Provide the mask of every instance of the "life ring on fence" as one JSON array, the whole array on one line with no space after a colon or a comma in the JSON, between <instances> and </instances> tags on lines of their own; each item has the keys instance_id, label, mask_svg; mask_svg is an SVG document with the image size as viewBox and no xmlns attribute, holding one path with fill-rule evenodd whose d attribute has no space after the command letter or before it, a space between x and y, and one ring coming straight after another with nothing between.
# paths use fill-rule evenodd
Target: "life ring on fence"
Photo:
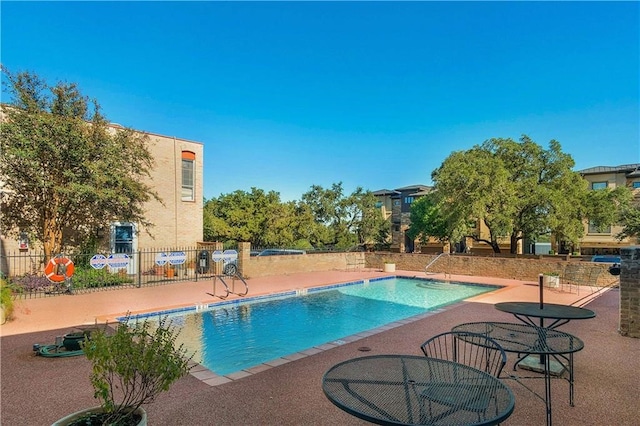
<instances>
[{"instance_id":1,"label":"life ring on fence","mask_svg":"<svg viewBox=\"0 0 640 426\"><path fill-rule=\"evenodd\" d=\"M45 267L44 272L48 280L52 282L57 283L64 282L66 278L70 278L74 272L74 265L72 261L68 258L63 256L58 256L51 259Z\"/></svg>"}]
</instances>

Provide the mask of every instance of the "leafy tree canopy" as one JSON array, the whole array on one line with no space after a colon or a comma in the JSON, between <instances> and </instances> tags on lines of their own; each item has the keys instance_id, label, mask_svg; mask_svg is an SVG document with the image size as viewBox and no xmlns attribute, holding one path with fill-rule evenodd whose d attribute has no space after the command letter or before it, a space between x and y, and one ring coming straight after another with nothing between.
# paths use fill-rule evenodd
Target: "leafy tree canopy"
<instances>
[{"instance_id":1,"label":"leafy tree canopy","mask_svg":"<svg viewBox=\"0 0 640 426\"><path fill-rule=\"evenodd\" d=\"M279 194L273 191L267 192L253 187L249 193L240 190L206 201L204 209L205 239L209 241L217 240L224 241L251 241L255 246L270 247L291 247L305 249L333 246L344 249L379 238L380 232L388 227L375 205L376 200L372 193L359 188L348 196L343 196L342 184L334 184L329 190L316 185L303 195L303 201L282 203Z\"/></svg>"},{"instance_id":2,"label":"leafy tree canopy","mask_svg":"<svg viewBox=\"0 0 640 426\"><path fill-rule=\"evenodd\" d=\"M635 237L636 243L640 243L640 206L633 206L629 205L625 206L621 209L620 219L624 226L623 230L615 237L621 240L625 238L631 238Z\"/></svg>"},{"instance_id":3,"label":"leafy tree canopy","mask_svg":"<svg viewBox=\"0 0 640 426\"><path fill-rule=\"evenodd\" d=\"M450 229L447 225L445 218L438 207L438 200L436 192L432 192L424 196L419 198L412 203L411 207L410 218L411 224L406 234L412 239L419 238L422 244L427 244L430 238L434 238L441 242L448 242L453 240Z\"/></svg>"},{"instance_id":4,"label":"leafy tree canopy","mask_svg":"<svg viewBox=\"0 0 640 426\"><path fill-rule=\"evenodd\" d=\"M2 184L1 216L3 225L9 234L23 231L42 243L47 257L76 245L94 233L96 229L116 220L137 222L147 227L153 225L144 219L143 204L152 198L159 200L157 194L143 181L153 166L153 160L147 147L148 137L131 129L113 129L102 114L98 103L82 94L76 84L59 82L52 87L35 74L28 72L13 74L4 68L3 91L9 96L10 102L2 105L2 114L0 148L0 180Z\"/></svg>"},{"instance_id":5,"label":"leafy tree canopy","mask_svg":"<svg viewBox=\"0 0 640 426\"><path fill-rule=\"evenodd\" d=\"M539 236L553 232L565 239L575 242L583 235L583 220L586 216L586 201L587 193L586 182L572 169L574 162L570 155L562 152L560 143L554 140L550 141L549 148L545 150L524 134L519 142L509 139L497 138L491 139L466 151L453 152L432 175L439 201L438 206L451 235L462 229L467 236L490 245L496 253L500 251L499 238L510 238L512 252L516 252L518 241L523 238L535 239ZM480 219L488 228L488 235L482 235L474 225Z\"/></svg>"},{"instance_id":6,"label":"leafy tree canopy","mask_svg":"<svg viewBox=\"0 0 640 426\"><path fill-rule=\"evenodd\" d=\"M385 221L376 205L376 197L369 191L359 187L349 196L345 196L341 181L326 189L315 184L302 197L303 202L308 205L314 216L316 223L324 225L331 233L329 244L341 249L347 249L357 244L378 243L385 237L389 224Z\"/></svg>"}]
</instances>

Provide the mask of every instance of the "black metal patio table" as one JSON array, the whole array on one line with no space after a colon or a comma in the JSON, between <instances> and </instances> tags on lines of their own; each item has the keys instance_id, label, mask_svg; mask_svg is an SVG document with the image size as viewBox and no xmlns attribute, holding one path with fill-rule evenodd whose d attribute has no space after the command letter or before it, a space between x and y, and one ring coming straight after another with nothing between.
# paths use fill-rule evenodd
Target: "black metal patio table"
<instances>
[{"instance_id":1,"label":"black metal patio table","mask_svg":"<svg viewBox=\"0 0 640 426\"><path fill-rule=\"evenodd\" d=\"M596 317L596 313L586 308L557 304L548 304L533 302L502 302L494 305L497 310L513 314L519 320L527 324L553 329L565 324L572 320L588 319ZM544 324L544 319L550 319L555 320L550 324ZM536 319L538 319L539 324L536 324Z\"/></svg>"},{"instance_id":2,"label":"black metal patio table","mask_svg":"<svg viewBox=\"0 0 640 426\"><path fill-rule=\"evenodd\" d=\"M356 417L378 424L387 425L491 425L500 423L510 416L514 408L515 400L512 391L497 378L477 369L453 361L410 355L378 355L355 358L339 363L328 370L323 377L322 385L325 395L334 405Z\"/></svg>"},{"instance_id":3,"label":"black metal patio table","mask_svg":"<svg viewBox=\"0 0 640 426\"><path fill-rule=\"evenodd\" d=\"M496 322L474 322L458 325L451 330L456 331L462 331L483 334L497 341L506 352L516 353L518 358L514 366L514 372L518 365L529 355L539 355L543 363L540 368L545 381L545 394L543 398L518 380L521 379L537 378L541 376L533 376L519 377L515 375L508 375L508 378L514 379L545 402L547 425L552 425L551 381L552 372L550 366L553 357L561 367L559 377L563 376L565 368L568 372L569 392L569 402L573 407L574 389L573 354L583 349L584 345L583 341L573 335L554 329L546 328L528 324ZM566 361L566 366L562 361Z\"/></svg>"}]
</instances>

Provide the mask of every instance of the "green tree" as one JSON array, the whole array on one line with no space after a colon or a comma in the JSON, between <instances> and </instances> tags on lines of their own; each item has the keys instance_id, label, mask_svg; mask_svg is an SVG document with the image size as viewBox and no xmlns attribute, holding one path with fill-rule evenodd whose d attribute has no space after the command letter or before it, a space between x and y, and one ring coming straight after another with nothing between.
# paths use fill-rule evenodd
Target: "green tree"
<instances>
[{"instance_id":1,"label":"green tree","mask_svg":"<svg viewBox=\"0 0 640 426\"><path fill-rule=\"evenodd\" d=\"M633 209L632 204L633 194L629 188L623 186L619 186L615 188L606 188L589 191L586 198L586 217L588 217L590 224L601 231L613 225L621 222L625 223L626 215Z\"/></svg>"},{"instance_id":2,"label":"green tree","mask_svg":"<svg viewBox=\"0 0 640 426\"><path fill-rule=\"evenodd\" d=\"M153 159L147 147L148 136L130 129L113 129L102 114L96 100L91 101L81 93L77 85L60 82L52 87L35 74L27 72L12 74L4 68L3 91L9 95L10 103L2 105L3 118L0 127L0 180L2 184L1 219L8 234L23 231L42 243L47 258L86 239L106 223L117 220L137 222L147 228L153 225L145 219L143 205L152 198L160 201L157 194L143 181L153 166Z\"/></svg>"},{"instance_id":3,"label":"green tree","mask_svg":"<svg viewBox=\"0 0 640 426\"><path fill-rule=\"evenodd\" d=\"M442 242L449 242L453 240L451 230L447 225L446 220L439 208L439 204L436 192L432 192L424 196L419 198L411 204L410 220L411 224L406 234L413 240L419 238L422 244L427 244L430 238L434 238Z\"/></svg>"},{"instance_id":4,"label":"green tree","mask_svg":"<svg viewBox=\"0 0 640 426\"><path fill-rule=\"evenodd\" d=\"M212 199L206 202L204 207L205 217L209 216L206 222L210 224L211 230L208 225L206 238L210 241L224 241L228 240L249 241L257 245L264 245L262 234L267 219L271 217L270 213L281 204L278 193L273 191L266 193L262 189L251 188L251 192L237 190L229 194L223 194L216 199Z\"/></svg>"},{"instance_id":5,"label":"green tree","mask_svg":"<svg viewBox=\"0 0 640 426\"><path fill-rule=\"evenodd\" d=\"M380 210L376 205L377 199L372 192L358 187L347 199L347 210L349 213L350 228L355 232L358 244L379 244L385 242L387 233L389 229L389 222L381 215Z\"/></svg>"},{"instance_id":6,"label":"green tree","mask_svg":"<svg viewBox=\"0 0 640 426\"><path fill-rule=\"evenodd\" d=\"M620 220L623 225L623 230L615 237L621 240L625 238L636 238L636 243L640 243L640 206L625 205L621 210L620 215Z\"/></svg>"},{"instance_id":7,"label":"green tree","mask_svg":"<svg viewBox=\"0 0 640 426\"><path fill-rule=\"evenodd\" d=\"M325 239L325 243L333 245L340 249L347 249L357 244L379 242L388 224L381 215L379 210L376 206L376 198L371 192L359 187L346 197L341 182L332 184L331 188L324 188L318 185L313 185L302 197L302 202L306 204L312 212L316 222L330 231L330 235Z\"/></svg>"},{"instance_id":8,"label":"green tree","mask_svg":"<svg viewBox=\"0 0 640 426\"><path fill-rule=\"evenodd\" d=\"M452 153L432 175L439 200L439 206L451 235L461 231L475 240L489 244L495 252L500 252L499 239L509 237L511 252L516 252L519 240L526 238L534 239L550 232L576 243L583 233L582 221L585 216L586 182L572 169L574 162L570 155L563 153L559 142L551 140L546 151L524 134L518 143L511 139L493 138L469 150ZM476 227L471 225L479 220L488 228L488 236L481 235Z\"/></svg>"}]
</instances>

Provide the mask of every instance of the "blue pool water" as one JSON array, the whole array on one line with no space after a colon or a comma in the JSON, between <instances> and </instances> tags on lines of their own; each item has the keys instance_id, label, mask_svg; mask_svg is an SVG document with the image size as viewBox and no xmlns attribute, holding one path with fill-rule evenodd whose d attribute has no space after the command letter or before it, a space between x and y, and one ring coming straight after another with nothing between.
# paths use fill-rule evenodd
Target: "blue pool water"
<instances>
[{"instance_id":1,"label":"blue pool water","mask_svg":"<svg viewBox=\"0 0 640 426\"><path fill-rule=\"evenodd\" d=\"M331 287L327 289L309 289L307 294L227 303L220 306L213 304L206 310L197 312L193 310L169 314L172 324L181 328L179 342L184 343L188 350L195 352L194 360L217 374L224 375L252 367L265 362L429 311L500 287L496 286L438 282L424 279L384 278L375 280ZM167 313L155 313L156 318Z\"/></svg>"}]
</instances>

